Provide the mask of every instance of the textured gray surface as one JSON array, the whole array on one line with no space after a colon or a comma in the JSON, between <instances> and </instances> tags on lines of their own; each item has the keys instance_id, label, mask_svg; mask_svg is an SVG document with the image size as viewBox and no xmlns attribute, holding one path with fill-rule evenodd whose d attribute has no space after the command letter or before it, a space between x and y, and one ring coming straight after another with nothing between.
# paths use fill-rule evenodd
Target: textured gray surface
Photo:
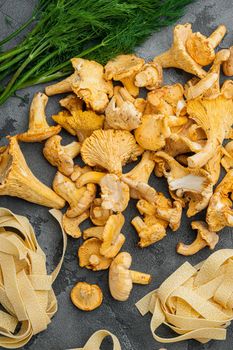
<instances>
[{"instance_id":1,"label":"textured gray surface","mask_svg":"<svg viewBox=\"0 0 233 350\"><path fill-rule=\"evenodd\" d=\"M69 239L65 260L60 274L54 285L55 292L58 300L59 310L46 331L34 337L24 349L39 350L55 350L71 348L82 346L91 334L98 329L105 328L116 334L121 340L122 350L155 350L160 348L164 345L154 342L149 330L149 316L142 318L134 307L134 303L148 292L157 287L172 272L187 259L176 254L175 247L178 241L192 242L196 234L190 229L191 219L187 219L184 213L181 228L175 233L169 231L166 238L160 242L148 248L142 250L137 247L137 236L129 221L137 214L134 201L125 213L127 219L123 231L127 238L124 249L132 254L133 258L132 268L153 274L153 280L152 284L145 287L135 286L128 301L124 303L115 302L110 296L108 289L107 272L94 272L79 268L76 257L77 248L81 245L81 240ZM26 215L36 230L38 240L47 255L48 270L52 271L60 257L61 249L61 237L58 225L50 215L47 209L15 198L0 197L0 206L6 207L19 214ZM233 0L206 0L197 2L188 7L185 14L180 23L191 22L195 31L199 30L207 35L220 23L226 24L229 31L220 47L226 47L233 43ZM18 98L12 98L0 107L0 146L6 142L5 136L21 132L27 128L28 118L29 102L36 91L43 91L44 86L38 86L20 91L19 95L25 97L26 103L22 103ZM78 281L85 281L99 284L104 293L104 301L101 307L92 313L84 313L75 308L71 302L69 296L71 288ZM36 0L0 0L0 38L10 32L30 14ZM30 167L35 175L47 185L51 185L56 170L48 164L42 155L43 144L20 144ZM167 28L153 35L137 52L142 56L149 60L170 46L172 35L172 28ZM228 330L227 338L225 342L212 341L204 345L192 341L165 345L166 349L181 350L199 350L203 349L220 350L232 350L233 330L232 325ZM217 248L231 248L233 244L233 231L225 228L220 235L220 241ZM183 73L173 70L166 70L166 82L174 82L186 78ZM57 97L50 99L47 111L48 116L59 109ZM210 251L206 249L197 255L189 258L189 262L195 263L209 256ZM151 182L158 190L165 192L167 187L164 180L153 178ZM106 350L112 349L108 341L102 348ZM73 138L63 133L65 143ZM160 334L169 335L167 330L162 329ZM204 219L204 212L197 217ZM6 22L6 14L11 20Z\"/></svg>"}]
</instances>

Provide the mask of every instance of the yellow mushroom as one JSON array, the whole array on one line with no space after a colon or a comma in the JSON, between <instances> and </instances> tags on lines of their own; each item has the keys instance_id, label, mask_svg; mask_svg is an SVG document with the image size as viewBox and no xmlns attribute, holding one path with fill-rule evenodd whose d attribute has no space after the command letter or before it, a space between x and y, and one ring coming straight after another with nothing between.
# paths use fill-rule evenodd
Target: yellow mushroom
<instances>
[{"instance_id":1,"label":"yellow mushroom","mask_svg":"<svg viewBox=\"0 0 233 350\"><path fill-rule=\"evenodd\" d=\"M192 33L191 24L187 23L187 24L175 26L173 36L173 45L169 50L162 54L154 58L154 62L161 64L162 67L165 68L173 67L178 68L202 78L207 74L201 67L198 63L196 63L187 51L186 47L186 43L188 39Z\"/></svg>"},{"instance_id":2,"label":"yellow mushroom","mask_svg":"<svg viewBox=\"0 0 233 350\"><path fill-rule=\"evenodd\" d=\"M71 218L64 214L62 220L62 224L63 228L67 235L68 235L74 238L78 238L81 237L81 231L79 227L79 225L89 217L89 211L85 211L85 212L78 216L73 218Z\"/></svg>"},{"instance_id":3,"label":"yellow mushroom","mask_svg":"<svg viewBox=\"0 0 233 350\"><path fill-rule=\"evenodd\" d=\"M224 139L228 134L231 129L231 125L233 124L233 100L227 99L221 95L217 97L212 99L200 99L200 98L188 101L187 106L187 110L189 115L196 123L200 127L204 130L207 136L207 141L204 147L200 151L193 155L188 158L188 166L194 168L201 167L206 164L208 160L212 158L217 149L222 143Z\"/></svg>"},{"instance_id":4,"label":"yellow mushroom","mask_svg":"<svg viewBox=\"0 0 233 350\"><path fill-rule=\"evenodd\" d=\"M144 64L144 59L140 58L135 55L131 54L132 55L119 55L113 59L108 62L105 67L105 76L107 80L112 80L121 81L124 86L129 92L132 96L137 97L139 93L139 88L134 84L135 75L140 71Z\"/></svg>"},{"instance_id":5,"label":"yellow mushroom","mask_svg":"<svg viewBox=\"0 0 233 350\"><path fill-rule=\"evenodd\" d=\"M168 222L171 229L174 231L178 230L179 226L180 228L182 213L182 206L181 202L177 201L174 201L173 203L173 207L171 208L169 208L157 206L156 211L156 215L160 218Z\"/></svg>"},{"instance_id":6,"label":"yellow mushroom","mask_svg":"<svg viewBox=\"0 0 233 350\"><path fill-rule=\"evenodd\" d=\"M126 252L121 252L123 253L118 254L115 258L111 264L109 271L109 286L111 294L113 298L119 301L125 301L128 299L134 283L145 285L149 284L151 281L151 275L139 272L133 270L129 270L132 262L132 259L130 254Z\"/></svg>"},{"instance_id":7,"label":"yellow mushroom","mask_svg":"<svg viewBox=\"0 0 233 350\"><path fill-rule=\"evenodd\" d=\"M144 114L141 120L141 124L135 131L135 138L140 146L147 150L156 151L165 146L165 141L170 135L170 129L166 122L166 117L162 114Z\"/></svg>"},{"instance_id":8,"label":"yellow mushroom","mask_svg":"<svg viewBox=\"0 0 233 350\"><path fill-rule=\"evenodd\" d=\"M122 181L129 185L130 189L130 194L131 198L138 199L143 198L151 202L155 200L156 193L155 189L151 187L148 183L151 174L154 168L155 164L153 160L150 152L146 151L143 154L140 162L129 172L121 176Z\"/></svg>"},{"instance_id":9,"label":"yellow mushroom","mask_svg":"<svg viewBox=\"0 0 233 350\"><path fill-rule=\"evenodd\" d=\"M230 50L230 55L227 61L225 63L224 61L223 68L223 73L227 76L233 76L233 46L231 46L229 50Z\"/></svg>"},{"instance_id":10,"label":"yellow mushroom","mask_svg":"<svg viewBox=\"0 0 233 350\"><path fill-rule=\"evenodd\" d=\"M69 121L69 119L73 116L66 110L62 110L64 111L61 111L57 114L52 116L52 119L63 128L72 135L74 136L76 135L76 131L70 126Z\"/></svg>"},{"instance_id":11,"label":"yellow mushroom","mask_svg":"<svg viewBox=\"0 0 233 350\"><path fill-rule=\"evenodd\" d=\"M82 100L77 96L74 94L69 94L64 98L59 101L59 104L63 107L67 109L71 114L76 112L80 110L82 110L83 104L83 100Z\"/></svg>"},{"instance_id":12,"label":"yellow mushroom","mask_svg":"<svg viewBox=\"0 0 233 350\"><path fill-rule=\"evenodd\" d=\"M202 169L196 168L195 169L191 168L185 167L180 164L171 156L164 152L161 151L156 153L156 156L164 159L167 164L168 170L164 170L164 176L167 178L169 189L174 196L175 199L183 199L189 203L189 207L187 212L187 216L189 217L194 215L202 210L207 207L208 204L213 192L213 183L211 177L208 172Z\"/></svg>"},{"instance_id":13,"label":"yellow mushroom","mask_svg":"<svg viewBox=\"0 0 233 350\"><path fill-rule=\"evenodd\" d=\"M64 199L59 196L53 191L48 187L42 183L34 176L29 168L21 151L18 144L16 136L9 138L9 147L2 147L0 151L0 195L7 195L16 197L21 198L30 202L53 208L60 209L64 207L65 203Z\"/></svg>"},{"instance_id":14,"label":"yellow mushroom","mask_svg":"<svg viewBox=\"0 0 233 350\"><path fill-rule=\"evenodd\" d=\"M71 291L71 299L74 305L78 308L84 311L91 311L97 308L102 304L103 296L101 289L96 285L92 284L92 285L85 282L78 282L73 288Z\"/></svg>"},{"instance_id":15,"label":"yellow mushroom","mask_svg":"<svg viewBox=\"0 0 233 350\"><path fill-rule=\"evenodd\" d=\"M151 62L144 64L144 65L141 70L137 73L135 77L134 84L138 87L144 87L148 89L149 90L153 90L160 87L162 85L163 79L163 73L161 65L155 62Z\"/></svg>"},{"instance_id":16,"label":"yellow mushroom","mask_svg":"<svg viewBox=\"0 0 233 350\"><path fill-rule=\"evenodd\" d=\"M73 158L74 158L79 154L81 147L80 143L74 141L66 146L62 146L61 143L62 137L58 135L54 135L46 141L45 145L43 149L43 153L45 157L52 165L57 167L60 172L67 176L71 175L74 169L74 165Z\"/></svg>"},{"instance_id":17,"label":"yellow mushroom","mask_svg":"<svg viewBox=\"0 0 233 350\"><path fill-rule=\"evenodd\" d=\"M208 65L213 61L215 57L215 53L214 49L219 45L225 35L227 30L225 26L223 25L219 25L218 27L208 38L200 33L201 32L191 33L187 39L186 43L186 47L187 51L194 61L200 65L200 66L204 66Z\"/></svg>"},{"instance_id":18,"label":"yellow mushroom","mask_svg":"<svg viewBox=\"0 0 233 350\"><path fill-rule=\"evenodd\" d=\"M84 267L91 270L96 271L108 269L111 263L112 259L108 258L104 256L100 253L100 249L102 244L102 241L97 238L92 238L85 240L83 244L79 247L78 252L79 263L80 267Z\"/></svg>"},{"instance_id":19,"label":"yellow mushroom","mask_svg":"<svg viewBox=\"0 0 233 350\"><path fill-rule=\"evenodd\" d=\"M133 225L137 232L139 236L140 240L138 244L141 248L147 247L163 239L166 235L166 228L167 224L162 221L155 216L145 216L144 220L142 220L139 216L135 216L131 222L132 226Z\"/></svg>"},{"instance_id":20,"label":"yellow mushroom","mask_svg":"<svg viewBox=\"0 0 233 350\"><path fill-rule=\"evenodd\" d=\"M226 80L223 84L221 88L221 93L225 98L229 99L233 99L233 80Z\"/></svg>"},{"instance_id":21,"label":"yellow mushroom","mask_svg":"<svg viewBox=\"0 0 233 350\"><path fill-rule=\"evenodd\" d=\"M101 179L107 174L103 172L94 171L90 170L92 171L88 171L80 175L76 182L76 186L79 188L80 188L85 185L89 183L100 184Z\"/></svg>"},{"instance_id":22,"label":"yellow mushroom","mask_svg":"<svg viewBox=\"0 0 233 350\"><path fill-rule=\"evenodd\" d=\"M69 217L74 217L80 215L75 213L78 211L79 205L80 200L86 191L86 187L83 187L79 189L76 188L75 183L70 180L70 179L59 172L57 172L55 177L53 181L53 188L55 192L63 198L69 203L70 207L65 214Z\"/></svg>"},{"instance_id":23,"label":"yellow mushroom","mask_svg":"<svg viewBox=\"0 0 233 350\"><path fill-rule=\"evenodd\" d=\"M187 256L192 255L196 253L207 246L209 246L210 249L214 249L219 240L219 236L215 232L211 231L208 229L208 225L204 222L200 221L194 221L191 223L192 229L197 230L197 235L195 240L189 245L187 245L183 243L178 243L177 248L177 253Z\"/></svg>"},{"instance_id":24,"label":"yellow mushroom","mask_svg":"<svg viewBox=\"0 0 233 350\"><path fill-rule=\"evenodd\" d=\"M83 235L82 236L84 240L88 239L89 238L97 238L102 241L103 240L103 236L104 226L96 226L88 228L83 231Z\"/></svg>"},{"instance_id":25,"label":"yellow mushroom","mask_svg":"<svg viewBox=\"0 0 233 350\"><path fill-rule=\"evenodd\" d=\"M120 212L119 214L111 215L108 219L105 225L102 238L103 242L100 249L100 253L106 257L108 258L112 258L116 256L120 250L125 241L125 237L122 233L121 235L121 230L123 226L125 221L124 217Z\"/></svg>"},{"instance_id":26,"label":"yellow mushroom","mask_svg":"<svg viewBox=\"0 0 233 350\"><path fill-rule=\"evenodd\" d=\"M78 165L74 165L73 171L70 176L71 180L75 182L76 180L76 185L78 188L77 184L77 180L84 174L91 171L91 167L87 166L84 166L82 167ZM93 182L91 181L90 181L91 183ZM80 187L82 187L81 185Z\"/></svg>"},{"instance_id":27,"label":"yellow mushroom","mask_svg":"<svg viewBox=\"0 0 233 350\"><path fill-rule=\"evenodd\" d=\"M130 198L130 192L129 188L127 184L120 180L118 176L114 174L106 174L100 181L101 195L102 201L101 206L105 209L111 210L115 212L122 212L127 208Z\"/></svg>"},{"instance_id":28,"label":"yellow mushroom","mask_svg":"<svg viewBox=\"0 0 233 350\"><path fill-rule=\"evenodd\" d=\"M90 218L94 225L101 226L105 225L108 219L112 214L112 210L102 208L102 201L104 201L100 198L95 198L91 205L90 210Z\"/></svg>"},{"instance_id":29,"label":"yellow mushroom","mask_svg":"<svg viewBox=\"0 0 233 350\"><path fill-rule=\"evenodd\" d=\"M208 225L210 230L217 232L224 228L226 226L233 227L233 218L232 201L229 197L230 194L232 199L233 185L233 168L227 172L227 173L223 179L218 185L215 190L209 202L208 209L207 207L206 221Z\"/></svg>"},{"instance_id":30,"label":"yellow mushroom","mask_svg":"<svg viewBox=\"0 0 233 350\"><path fill-rule=\"evenodd\" d=\"M221 159L221 164L227 172L231 169L233 169L233 141L231 141L227 143L222 152L223 153L223 157Z\"/></svg>"},{"instance_id":31,"label":"yellow mushroom","mask_svg":"<svg viewBox=\"0 0 233 350\"><path fill-rule=\"evenodd\" d=\"M48 97L44 94L40 92L35 94L30 107L29 124L29 128L27 132L17 135L18 140L25 142L39 142L45 140L54 135L59 133L61 130L61 125L53 126L49 126L46 120L45 109L48 101Z\"/></svg>"},{"instance_id":32,"label":"yellow mushroom","mask_svg":"<svg viewBox=\"0 0 233 350\"><path fill-rule=\"evenodd\" d=\"M111 173L120 174L122 173L122 166L128 162L132 160L136 160L143 150L137 145L135 140L133 136L129 131L123 130L111 130L97 130L93 132L91 136L84 141L81 150L81 154L84 162L91 166L99 166L106 169Z\"/></svg>"},{"instance_id":33,"label":"yellow mushroom","mask_svg":"<svg viewBox=\"0 0 233 350\"><path fill-rule=\"evenodd\" d=\"M138 127L141 121L141 117L142 115L141 111L136 108L135 104L135 100L129 93L126 89L118 86L114 88L114 94L107 107L105 110L105 129L107 125L109 128L126 130L130 131Z\"/></svg>"}]
</instances>

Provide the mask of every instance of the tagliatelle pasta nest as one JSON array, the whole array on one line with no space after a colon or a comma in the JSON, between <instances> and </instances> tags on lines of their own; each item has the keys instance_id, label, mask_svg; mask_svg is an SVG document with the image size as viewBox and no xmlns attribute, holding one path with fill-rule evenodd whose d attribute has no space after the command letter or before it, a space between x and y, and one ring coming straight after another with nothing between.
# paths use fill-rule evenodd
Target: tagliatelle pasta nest
<instances>
[{"instance_id":1,"label":"tagliatelle pasta nest","mask_svg":"<svg viewBox=\"0 0 233 350\"><path fill-rule=\"evenodd\" d=\"M136 305L141 314L144 315L148 312L152 312L152 317L150 326L154 339L163 343L171 343L189 339L194 339L202 343L205 343L212 339L223 340L226 338L226 328L230 323L233 318L233 249L223 249L215 252L203 262L193 267L190 263L186 262L181 266L165 280L157 290L151 292L138 302ZM168 338L159 337L155 332L162 323L180 335L176 337Z\"/></svg>"},{"instance_id":2,"label":"tagliatelle pasta nest","mask_svg":"<svg viewBox=\"0 0 233 350\"><path fill-rule=\"evenodd\" d=\"M59 273L64 256L66 247L66 236L63 231L64 246L63 244L63 253L60 262L51 275L48 275L46 268L46 257L38 243L33 229L26 217L15 215L9 209L0 208L0 304L4 310L0 310L0 347L9 348L18 348L23 346L30 340L32 336L46 329L57 309L57 300L52 288L53 283ZM56 210L50 210L51 214L61 223L61 213Z\"/></svg>"}]
</instances>

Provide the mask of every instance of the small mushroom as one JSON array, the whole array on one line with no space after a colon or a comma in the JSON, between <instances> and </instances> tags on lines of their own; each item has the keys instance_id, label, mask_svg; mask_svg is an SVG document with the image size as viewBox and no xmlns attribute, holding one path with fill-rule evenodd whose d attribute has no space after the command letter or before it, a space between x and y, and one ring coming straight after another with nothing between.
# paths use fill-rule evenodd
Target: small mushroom
<instances>
[{"instance_id":1,"label":"small mushroom","mask_svg":"<svg viewBox=\"0 0 233 350\"><path fill-rule=\"evenodd\" d=\"M150 220L146 223L144 218L144 222L139 216L135 216L131 222L132 226L133 225L137 232L139 236L140 240L138 244L141 248L144 248L149 246L163 239L166 235L166 224L160 222L162 221L154 216L149 216ZM147 215L144 217L148 219Z\"/></svg>"},{"instance_id":2,"label":"small mushroom","mask_svg":"<svg viewBox=\"0 0 233 350\"><path fill-rule=\"evenodd\" d=\"M139 89L134 83L135 75L140 71L144 64L144 59L140 58L135 55L131 54L132 55L119 55L113 59L108 62L105 67L105 77L108 81L112 79L117 81L121 81L124 86L129 92L133 97L137 97L139 93Z\"/></svg>"},{"instance_id":3,"label":"small mushroom","mask_svg":"<svg viewBox=\"0 0 233 350\"><path fill-rule=\"evenodd\" d=\"M138 87L144 87L148 89L149 90L153 90L160 87L163 81L163 73L161 65L155 62L151 62L144 64L144 65L140 71L136 74L134 84Z\"/></svg>"},{"instance_id":4,"label":"small mushroom","mask_svg":"<svg viewBox=\"0 0 233 350\"><path fill-rule=\"evenodd\" d=\"M114 88L114 95L110 101L105 111L105 127L108 126L108 128L127 130L130 131L138 127L141 121L142 112L136 108L136 101L129 93L126 89L118 86Z\"/></svg>"},{"instance_id":5,"label":"small mushroom","mask_svg":"<svg viewBox=\"0 0 233 350\"><path fill-rule=\"evenodd\" d=\"M80 110L82 110L83 104L83 100L82 100L77 96L74 94L69 94L64 98L59 101L59 104L63 107L67 109L71 114L76 112Z\"/></svg>"},{"instance_id":6,"label":"small mushroom","mask_svg":"<svg viewBox=\"0 0 233 350\"><path fill-rule=\"evenodd\" d=\"M25 142L39 142L45 140L54 135L59 133L61 130L61 125L53 126L49 126L46 120L45 109L48 101L48 97L44 94L40 92L35 94L30 107L29 124L29 128L27 132L17 135L18 140Z\"/></svg>"},{"instance_id":7,"label":"small mushroom","mask_svg":"<svg viewBox=\"0 0 233 350\"><path fill-rule=\"evenodd\" d=\"M219 236L215 232L211 231L208 229L208 225L204 222L200 221L193 221L191 224L192 228L197 231L197 236L195 240L189 245L187 245L183 243L178 243L177 248L177 253L181 254L182 255L188 256L192 255L196 253L207 246L209 246L210 249L214 249L219 240Z\"/></svg>"},{"instance_id":8,"label":"small mushroom","mask_svg":"<svg viewBox=\"0 0 233 350\"><path fill-rule=\"evenodd\" d=\"M107 221L103 232L103 239L102 237L103 242L100 249L100 253L106 257L108 258L112 258L116 256L120 250L125 241L125 237L124 235L120 233L125 221L124 217L120 212L119 214L111 215Z\"/></svg>"},{"instance_id":9,"label":"small mushroom","mask_svg":"<svg viewBox=\"0 0 233 350\"><path fill-rule=\"evenodd\" d=\"M105 225L108 219L112 214L112 210L106 209L103 208L102 205L103 200L100 198L95 198L91 205L90 210L90 218L94 225L101 226Z\"/></svg>"},{"instance_id":10,"label":"small mushroom","mask_svg":"<svg viewBox=\"0 0 233 350\"><path fill-rule=\"evenodd\" d=\"M191 33L187 39L186 43L186 47L187 51L192 58L197 63L201 66L205 66L208 65L214 60L215 56L215 52L214 50L219 44L222 40L225 35L227 30L225 26L223 25L219 25L218 27L208 38L200 33L201 32Z\"/></svg>"},{"instance_id":11,"label":"small mushroom","mask_svg":"<svg viewBox=\"0 0 233 350\"><path fill-rule=\"evenodd\" d=\"M78 187L77 185L77 181L81 176L82 175L86 173L91 171L91 167L87 166L84 166L82 167L78 165L74 165L73 171L71 175L70 176L70 177L73 182L76 182L76 186Z\"/></svg>"},{"instance_id":12,"label":"small mushroom","mask_svg":"<svg viewBox=\"0 0 233 350\"><path fill-rule=\"evenodd\" d=\"M233 99L233 80L226 80L223 84L221 88L221 93L225 98L229 99Z\"/></svg>"},{"instance_id":13,"label":"small mushroom","mask_svg":"<svg viewBox=\"0 0 233 350\"><path fill-rule=\"evenodd\" d=\"M231 46L230 49L230 55L227 61L223 63L223 73L227 76L233 76L233 46Z\"/></svg>"},{"instance_id":14,"label":"small mushroom","mask_svg":"<svg viewBox=\"0 0 233 350\"><path fill-rule=\"evenodd\" d=\"M92 171L88 171L80 175L76 182L76 186L79 188L83 186L84 186L89 183L100 184L101 179L107 174L103 172Z\"/></svg>"},{"instance_id":15,"label":"small mushroom","mask_svg":"<svg viewBox=\"0 0 233 350\"><path fill-rule=\"evenodd\" d=\"M166 207L162 207L158 206L156 209L156 213L158 217L168 222L171 229L174 231L178 230L179 226L180 228L182 213L182 206L181 202L177 201L175 201L173 202L173 206L172 208Z\"/></svg>"},{"instance_id":16,"label":"small mushroom","mask_svg":"<svg viewBox=\"0 0 233 350\"><path fill-rule=\"evenodd\" d=\"M73 288L71 291L71 299L74 305L78 308L84 311L91 311L97 308L102 304L103 296L102 292L98 285L92 285L85 282L78 282Z\"/></svg>"},{"instance_id":17,"label":"small mushroom","mask_svg":"<svg viewBox=\"0 0 233 350\"><path fill-rule=\"evenodd\" d=\"M64 129L69 133L74 136L76 135L76 131L70 126L69 121L69 120L72 116L68 111L64 110L62 111L61 111L57 114L52 116L52 119Z\"/></svg>"},{"instance_id":18,"label":"small mushroom","mask_svg":"<svg viewBox=\"0 0 233 350\"><path fill-rule=\"evenodd\" d=\"M59 172L57 172L53 181L53 187L54 191L69 203L70 207L65 214L69 217L73 217L78 216L75 211L79 204L81 198L84 194L87 188L83 187L79 189L77 189L75 185L70 179Z\"/></svg>"},{"instance_id":19,"label":"small mushroom","mask_svg":"<svg viewBox=\"0 0 233 350\"><path fill-rule=\"evenodd\" d=\"M137 144L133 136L129 131L123 130L111 130L97 130L93 132L91 136L86 139L83 143L81 150L81 154L84 162L91 166L99 166L106 169L111 173L120 174L122 173L122 166L131 160L136 160L137 158L143 151Z\"/></svg>"},{"instance_id":20,"label":"small mushroom","mask_svg":"<svg viewBox=\"0 0 233 350\"><path fill-rule=\"evenodd\" d=\"M103 236L104 226L96 226L88 228L83 231L83 236L82 236L84 240L85 240L89 238L97 238L102 241L103 240Z\"/></svg>"},{"instance_id":21,"label":"small mushroom","mask_svg":"<svg viewBox=\"0 0 233 350\"><path fill-rule=\"evenodd\" d=\"M34 176L29 168L23 155L18 144L16 136L9 138L9 147L0 147L0 196L7 195L16 197L21 198L30 202L49 207L53 208L60 209L64 207L65 203L64 199L58 195L48 187L42 183Z\"/></svg>"},{"instance_id":22,"label":"small mushroom","mask_svg":"<svg viewBox=\"0 0 233 350\"><path fill-rule=\"evenodd\" d=\"M101 204L104 209L113 210L111 211L118 212L122 212L127 208L130 198L130 192L129 187L127 184L120 180L118 176L114 174L107 174L100 180L101 194L102 202Z\"/></svg>"},{"instance_id":23,"label":"small mushroom","mask_svg":"<svg viewBox=\"0 0 233 350\"><path fill-rule=\"evenodd\" d=\"M126 252L121 252L123 253L118 254L115 258L111 264L109 271L109 286L111 294L113 298L119 301L125 301L128 299L133 286L133 283L145 285L149 284L151 281L151 275L131 270L129 270L132 262L132 259L130 254Z\"/></svg>"},{"instance_id":24,"label":"small mushroom","mask_svg":"<svg viewBox=\"0 0 233 350\"><path fill-rule=\"evenodd\" d=\"M131 198L138 199L143 198L151 202L155 201L156 190L149 185L148 182L155 165L155 162L153 161L151 153L147 151L143 153L143 154L140 162L129 172L125 174L121 177L122 181L126 183L130 188L130 194Z\"/></svg>"},{"instance_id":25,"label":"small mushroom","mask_svg":"<svg viewBox=\"0 0 233 350\"><path fill-rule=\"evenodd\" d=\"M80 143L74 141L66 146L62 146L61 143L62 137L58 135L54 135L46 141L45 145L43 149L43 153L46 159L54 166L58 167L58 170L62 173L67 176L71 175L74 169L74 165L73 158L75 158L79 153L81 148Z\"/></svg>"},{"instance_id":26,"label":"small mushroom","mask_svg":"<svg viewBox=\"0 0 233 350\"><path fill-rule=\"evenodd\" d=\"M169 50L154 58L154 62L161 64L162 67L165 68L173 67L178 68L202 78L207 74L201 67L190 55L187 51L186 47L186 43L188 39L192 33L191 24L187 23L187 24L175 26L174 30L173 39L173 45Z\"/></svg>"},{"instance_id":27,"label":"small mushroom","mask_svg":"<svg viewBox=\"0 0 233 350\"><path fill-rule=\"evenodd\" d=\"M102 241L97 238L92 238L85 240L83 244L79 247L78 252L79 263L80 267L84 267L91 270L96 271L108 269L111 263L112 259L108 258L104 256L100 253L100 249L102 244Z\"/></svg>"},{"instance_id":28,"label":"small mushroom","mask_svg":"<svg viewBox=\"0 0 233 350\"><path fill-rule=\"evenodd\" d=\"M68 216L64 214L62 220L62 224L63 228L67 235L68 235L74 238L78 238L81 237L81 231L79 227L79 225L89 217L89 212L87 211L78 216L73 218L67 217Z\"/></svg>"}]
</instances>

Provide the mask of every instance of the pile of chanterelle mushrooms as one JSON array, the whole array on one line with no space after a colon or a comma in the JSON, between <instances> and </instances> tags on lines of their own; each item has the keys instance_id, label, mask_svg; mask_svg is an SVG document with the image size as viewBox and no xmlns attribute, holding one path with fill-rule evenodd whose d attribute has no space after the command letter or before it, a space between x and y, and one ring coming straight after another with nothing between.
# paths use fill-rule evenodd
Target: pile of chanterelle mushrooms
<instances>
[{"instance_id":1,"label":"pile of chanterelle mushrooms","mask_svg":"<svg viewBox=\"0 0 233 350\"><path fill-rule=\"evenodd\" d=\"M197 238L191 245L179 244L176 252L185 255L192 255L206 246L213 249L218 241L218 232L226 226L233 226L232 200L233 196L233 140L223 147L223 140L233 138L233 80L226 80L221 87L219 80L221 65L226 76L233 76L233 47L214 52L227 30L222 24L208 38L198 32L193 34L190 24L175 26L172 47L166 52L154 58L152 62L145 63L144 59L131 55L121 55L108 62L105 67L96 62L80 58L72 58L74 73L64 80L45 89L45 94L37 93L32 102L30 113L29 131L9 139L9 146L0 148L0 194L20 197L30 201L51 207L60 208L68 201L69 207L63 217L63 225L66 232L74 238L81 237L80 224L89 217L94 226L83 231L84 242L78 250L79 265L95 271L109 269L109 283L112 296L118 300L126 300L129 296L133 283L147 284L150 280L150 275L128 270L131 264L131 255L125 252L120 252L126 237L121 231L125 220L123 213L131 198L138 199L137 207L140 214L131 221L138 234L140 248L147 247L165 237L168 226L174 231L178 230L181 221L182 209L187 207L187 216L191 217L207 208L206 222L193 221L191 225L197 232ZM18 140L26 142L38 142L46 139L43 154L50 163L58 168L53 184L53 191L38 181L31 173L18 146ZM79 282L72 293L72 300L79 307L85 310L96 308L102 301L102 293L98 287ZM163 86L163 68L176 67L195 75L183 86L179 83ZM59 124L51 127L46 123L45 109L49 96L60 93L70 93L59 102L64 109L52 118ZM158 178L163 176L167 179L171 200L147 183L153 171ZM62 127L79 139L63 147L61 137L57 135ZM123 165L136 160L140 155L142 160L129 172L123 174ZM226 169L226 175L214 190L219 177L221 165ZM86 166L74 165L74 159L80 154ZM148 89L146 98L139 98L140 88ZM208 71L202 68L210 64ZM96 194L99 185L100 195Z\"/></svg>"}]
</instances>

